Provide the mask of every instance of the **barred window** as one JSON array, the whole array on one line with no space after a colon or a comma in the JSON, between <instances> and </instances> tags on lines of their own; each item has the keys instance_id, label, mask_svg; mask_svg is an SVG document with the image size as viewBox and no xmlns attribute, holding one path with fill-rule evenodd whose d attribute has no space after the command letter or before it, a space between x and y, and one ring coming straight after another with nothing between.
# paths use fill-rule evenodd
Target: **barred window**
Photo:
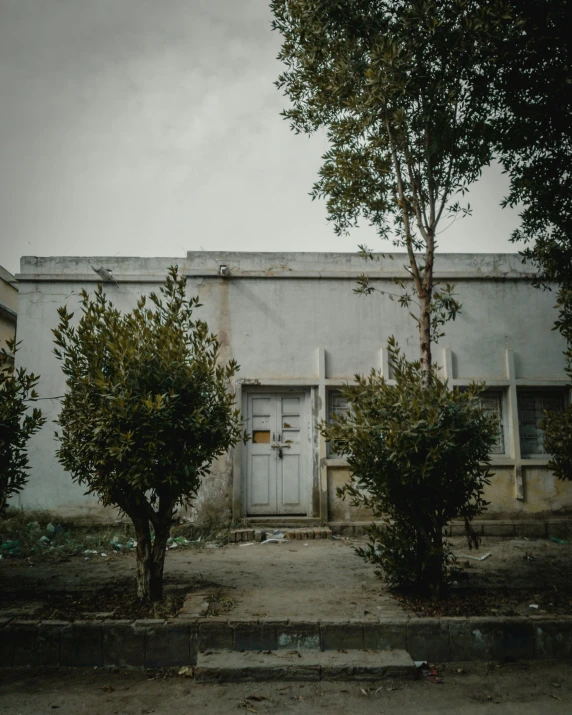
<instances>
[{"instance_id":1,"label":"barred window","mask_svg":"<svg viewBox=\"0 0 572 715\"><path fill-rule=\"evenodd\" d=\"M518 390L518 415L521 453L523 457L546 454L544 446L544 433L540 426L544 418L544 411L561 411L564 406L565 394L563 390L554 389L552 390Z\"/></svg>"},{"instance_id":2,"label":"barred window","mask_svg":"<svg viewBox=\"0 0 572 715\"><path fill-rule=\"evenodd\" d=\"M334 416L339 415L347 414L350 409L348 400L343 396L339 390L333 390L328 392L328 421L332 421ZM327 458L339 458L341 455L334 451L332 443L328 441L327 448Z\"/></svg>"}]
</instances>

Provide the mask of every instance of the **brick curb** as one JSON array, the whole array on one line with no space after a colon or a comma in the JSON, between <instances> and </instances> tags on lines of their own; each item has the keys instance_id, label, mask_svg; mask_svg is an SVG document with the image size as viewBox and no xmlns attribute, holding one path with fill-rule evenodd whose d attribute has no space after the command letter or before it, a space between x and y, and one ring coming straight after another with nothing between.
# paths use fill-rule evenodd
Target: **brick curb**
<instances>
[{"instance_id":1,"label":"brick curb","mask_svg":"<svg viewBox=\"0 0 572 715\"><path fill-rule=\"evenodd\" d=\"M563 519L527 520L475 520L470 523L478 537L489 537L546 538L553 536L564 539L572 538L572 519L567 518ZM371 521L355 522L331 521L327 523L334 535L349 536L363 536L372 522ZM448 537L464 536L465 532L464 522L452 522L444 529L444 535Z\"/></svg>"},{"instance_id":2,"label":"brick curb","mask_svg":"<svg viewBox=\"0 0 572 715\"><path fill-rule=\"evenodd\" d=\"M235 620L224 618L197 619L192 621L162 620L76 622L8 620L0 620L0 666L153 667L196 666L198 653L213 650L245 651L292 650L375 650L400 649L408 651L414 660L427 660L432 662L531 659L572 659L572 617L549 618L534 616L525 618L380 618L378 622L346 621L311 622L286 619Z\"/></svg>"}]
</instances>

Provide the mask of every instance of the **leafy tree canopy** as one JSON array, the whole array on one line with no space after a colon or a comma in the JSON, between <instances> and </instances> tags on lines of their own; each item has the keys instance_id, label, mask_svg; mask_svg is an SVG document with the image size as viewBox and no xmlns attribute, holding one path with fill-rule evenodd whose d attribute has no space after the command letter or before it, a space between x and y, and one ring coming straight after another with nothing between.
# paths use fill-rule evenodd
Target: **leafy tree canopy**
<instances>
[{"instance_id":1,"label":"leafy tree canopy","mask_svg":"<svg viewBox=\"0 0 572 715\"><path fill-rule=\"evenodd\" d=\"M35 389L40 378L22 367L15 368L15 357L19 344L14 340L8 340L6 348L0 349L0 516L4 512L8 499L20 492L28 481L28 456L26 448L29 437L40 429L46 420L40 409L29 407L38 397Z\"/></svg>"},{"instance_id":2,"label":"leafy tree canopy","mask_svg":"<svg viewBox=\"0 0 572 715\"><path fill-rule=\"evenodd\" d=\"M498 152L510 178L510 191L503 204L522 207L521 224L511 238L516 242L525 243L522 255L538 269L536 286L550 289L556 284L558 317L554 326L566 340L567 373L572 379L572 177L570 169L572 158L572 45L568 31L572 24L572 4L566 0L527 0L526 4L514 1L514 11L521 19L521 31L500 62L500 70L495 80L499 93L500 112L495 122ZM572 406L568 405L562 412L547 413L543 425L545 432L544 447L551 456L549 466L558 478L572 480Z\"/></svg>"},{"instance_id":3,"label":"leafy tree canopy","mask_svg":"<svg viewBox=\"0 0 572 715\"><path fill-rule=\"evenodd\" d=\"M523 255L540 269L540 279L572 285L572 177L570 171L572 156L572 47L568 31L572 23L572 5L566 0L529 0L525 3L515 2L513 12L519 19L519 32L500 60L495 84L499 92L499 112L494 124L497 140L497 150L510 177L510 192L503 204L522 207L520 227L514 232L512 240L528 243Z\"/></svg>"}]
</instances>

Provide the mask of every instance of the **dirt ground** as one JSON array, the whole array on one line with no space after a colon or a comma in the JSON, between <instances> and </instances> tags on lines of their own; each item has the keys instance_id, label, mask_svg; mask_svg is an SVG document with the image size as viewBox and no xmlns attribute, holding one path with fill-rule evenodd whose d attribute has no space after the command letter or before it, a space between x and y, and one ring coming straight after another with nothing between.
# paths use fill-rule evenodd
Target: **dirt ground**
<instances>
[{"instance_id":1,"label":"dirt ground","mask_svg":"<svg viewBox=\"0 0 572 715\"><path fill-rule=\"evenodd\" d=\"M450 598L441 605L397 597L386 590L375 576L373 567L357 557L354 552L358 539L296 541L278 544L247 543L177 549L167 552L165 592L177 607L188 592L212 593L213 604L233 618L290 617L327 620L348 619L375 620L380 616L400 616L410 609L421 615L547 615L572 613L572 546L545 540L484 538L478 552L468 552L464 540L451 539L460 569ZM58 562L46 562L14 557L0 560L0 616L70 618L127 617L117 602L134 592L135 554L110 552L105 555L73 556ZM492 555L482 561L467 559L463 555L480 557L488 553Z\"/></svg>"},{"instance_id":2,"label":"dirt ground","mask_svg":"<svg viewBox=\"0 0 572 715\"><path fill-rule=\"evenodd\" d=\"M289 617L293 615L307 619L375 618L382 612L392 616L404 613L399 604L381 589L372 569L355 555L348 541L317 541L275 544L231 544L218 548L188 548L168 551L166 561L166 594L199 592L216 594L227 606L226 611L234 618ZM0 597L0 616L25 612L32 616L44 611L43 607L52 594L59 594L73 601L113 584L120 591L134 591L135 558L134 554L109 554L105 557L73 557L63 563L39 563L31 565L18 559L0 561L1 592Z\"/></svg>"},{"instance_id":3,"label":"dirt ground","mask_svg":"<svg viewBox=\"0 0 572 715\"><path fill-rule=\"evenodd\" d=\"M425 680L414 681L283 683L265 683L201 685L183 676L139 672L73 669L44 670L26 669L0 670L0 711L5 715L37 715L52 711L62 715L128 715L208 713L214 715L241 713L284 715L324 713L328 715L396 713L422 713L426 715L538 715L558 715L572 713L572 663L521 662L503 665L481 663L449 664L440 670L443 682L437 685Z\"/></svg>"}]
</instances>

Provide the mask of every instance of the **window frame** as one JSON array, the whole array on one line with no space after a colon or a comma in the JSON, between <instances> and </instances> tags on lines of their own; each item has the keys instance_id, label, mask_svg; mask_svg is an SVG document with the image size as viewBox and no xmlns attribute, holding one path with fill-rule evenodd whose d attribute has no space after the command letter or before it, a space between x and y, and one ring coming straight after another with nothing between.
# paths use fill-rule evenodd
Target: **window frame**
<instances>
[{"instance_id":1,"label":"window frame","mask_svg":"<svg viewBox=\"0 0 572 715\"><path fill-rule=\"evenodd\" d=\"M501 430L501 436L503 451L498 452L494 451L489 452L489 459L492 463L496 460L505 460L510 458L509 443L508 437L509 435L508 409L508 388L503 386L486 387L484 391L479 394L477 398L482 409L484 409L482 403L481 398L487 395L497 394L499 398L498 402L500 409L500 417L499 421ZM459 391L464 392L469 389L469 385L455 386Z\"/></svg>"},{"instance_id":2,"label":"window frame","mask_svg":"<svg viewBox=\"0 0 572 715\"><path fill-rule=\"evenodd\" d=\"M499 387L486 388L479 396L479 400L482 408L485 412L490 412L482 406L481 397L498 395L498 402L500 413L499 418L501 451L490 451L489 456L490 460L499 459L504 459L509 456L508 443L507 400L507 389Z\"/></svg>"}]
</instances>

